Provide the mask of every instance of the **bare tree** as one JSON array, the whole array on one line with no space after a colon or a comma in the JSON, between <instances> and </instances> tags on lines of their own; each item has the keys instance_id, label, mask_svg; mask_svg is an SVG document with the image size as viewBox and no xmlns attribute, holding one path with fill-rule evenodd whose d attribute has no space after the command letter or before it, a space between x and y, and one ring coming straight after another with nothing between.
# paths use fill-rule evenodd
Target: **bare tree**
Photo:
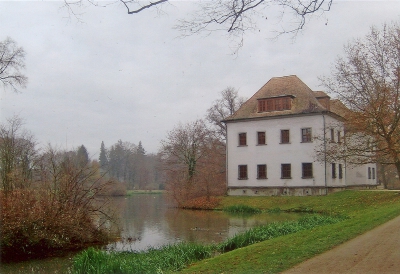
<instances>
[{"instance_id":1,"label":"bare tree","mask_svg":"<svg viewBox=\"0 0 400 274\"><path fill-rule=\"evenodd\" d=\"M4 88L9 87L15 92L18 92L18 87L25 88L27 81L27 77L21 73L21 69L25 68L25 52L22 47L18 47L15 41L8 37L4 41L0 41L0 80L4 87Z\"/></svg>"},{"instance_id":2,"label":"bare tree","mask_svg":"<svg viewBox=\"0 0 400 274\"><path fill-rule=\"evenodd\" d=\"M206 118L208 122L215 126L216 130L216 134L221 141L225 141L227 133L226 132L226 124L222 122L225 118L234 114L246 100L245 98L239 96L238 91L232 87L228 87L221 92L221 98L216 100L213 104L207 111Z\"/></svg>"},{"instance_id":3,"label":"bare tree","mask_svg":"<svg viewBox=\"0 0 400 274\"><path fill-rule=\"evenodd\" d=\"M213 158L213 153L221 152L220 158L224 156L223 150L223 145L216 139L203 120L197 120L191 123L180 124L168 133L166 139L162 141L162 147L161 152L164 162L164 166L166 170L167 183L167 189L172 197L180 206L190 199L201 196L216 194L212 192L211 185L224 184L224 176L220 177L216 180L213 180L215 173L224 174L224 163L221 167L213 164L216 157ZM221 149L217 151L216 144L220 144Z\"/></svg>"},{"instance_id":4,"label":"bare tree","mask_svg":"<svg viewBox=\"0 0 400 274\"><path fill-rule=\"evenodd\" d=\"M228 37L236 43L235 52L242 46L244 33L250 31L257 29L257 22L260 18L267 21L271 10L280 9L280 21L290 22L290 26L287 28L282 27L277 34L290 33L295 34L303 29L309 16L315 13L322 13L330 10L333 0L216 0L212 1L197 1L197 9L185 19L180 19L175 28L179 30L183 37L201 33L208 34L215 31L223 31L228 33ZM160 12L162 6L173 1L165 0L142 1L134 0L119 0L114 2L120 4L124 7L128 14L136 14L151 9L156 9ZM65 6L69 12L76 17L78 15L74 6L82 6L84 0L64 0ZM105 6L101 2L89 0L87 2L97 6Z\"/></svg>"},{"instance_id":5,"label":"bare tree","mask_svg":"<svg viewBox=\"0 0 400 274\"><path fill-rule=\"evenodd\" d=\"M6 194L16 188L22 188L27 187L32 177L32 172L35 166L37 156L37 152L35 147L36 143L32 134L23 128L23 123L21 118L15 116L8 119L6 123L0 125L0 173L1 187Z\"/></svg>"},{"instance_id":6,"label":"bare tree","mask_svg":"<svg viewBox=\"0 0 400 274\"><path fill-rule=\"evenodd\" d=\"M385 24L381 30L373 26L364 38L355 40L344 48L346 56L338 58L332 71L332 76L322 78L322 83L330 92L334 94L351 110L343 113L346 119L345 123L346 137L343 148L336 150L340 153L332 154L338 157L346 157L346 161L355 164L362 164L368 162L380 162L384 164L391 164L396 167L398 175L400 175L400 53L400 27L397 22L389 25Z\"/></svg>"}]
</instances>

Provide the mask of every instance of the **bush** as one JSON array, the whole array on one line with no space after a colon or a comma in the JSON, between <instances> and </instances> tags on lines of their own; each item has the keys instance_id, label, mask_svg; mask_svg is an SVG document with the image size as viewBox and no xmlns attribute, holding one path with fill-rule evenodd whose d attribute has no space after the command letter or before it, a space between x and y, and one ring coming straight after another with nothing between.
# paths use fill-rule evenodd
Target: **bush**
<instances>
[{"instance_id":1,"label":"bush","mask_svg":"<svg viewBox=\"0 0 400 274\"><path fill-rule=\"evenodd\" d=\"M182 204L182 208L191 209L210 210L215 208L218 206L221 199L221 198L214 197L210 197L202 196L204 197L195 198L187 201Z\"/></svg>"},{"instance_id":2,"label":"bush","mask_svg":"<svg viewBox=\"0 0 400 274\"><path fill-rule=\"evenodd\" d=\"M245 205L240 205L241 204L237 205L230 206L223 208L223 211L230 213L237 214L257 214L262 212L260 209Z\"/></svg>"},{"instance_id":3,"label":"bush","mask_svg":"<svg viewBox=\"0 0 400 274\"><path fill-rule=\"evenodd\" d=\"M0 227L2 234L0 242L1 254L1 259L7 261L14 259L20 260L26 258L44 256L56 250L82 248L85 244L105 241L107 237L105 233L100 227L96 226L91 213L91 207L83 207L77 208L67 204L60 204L59 201L52 199L48 192L33 190L15 190L6 195L0 191L0 198L1 222Z\"/></svg>"}]
</instances>

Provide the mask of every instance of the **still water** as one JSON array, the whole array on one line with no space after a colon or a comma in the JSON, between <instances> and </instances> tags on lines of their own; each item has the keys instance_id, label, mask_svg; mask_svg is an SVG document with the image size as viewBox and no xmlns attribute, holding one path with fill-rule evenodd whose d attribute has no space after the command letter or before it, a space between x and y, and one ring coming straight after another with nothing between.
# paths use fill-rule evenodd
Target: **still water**
<instances>
[{"instance_id":1,"label":"still water","mask_svg":"<svg viewBox=\"0 0 400 274\"><path fill-rule=\"evenodd\" d=\"M183 210L174 208L169 204L164 195L160 194L143 194L129 197L124 197L112 198L111 204L116 210L116 214L119 219L119 226L122 230L120 236L120 240L106 246L105 249L110 250L124 251L133 250L145 250L151 247L159 247L168 244L184 241L206 243L221 242L227 238L255 226L277 221L294 220L300 217L298 214L290 214L286 213L274 214L259 214L251 216L236 216L218 211ZM62 258L52 258L41 260L34 260L20 263L0 265L0 273L65 273L71 264L71 259L74 254L70 254Z\"/></svg>"}]
</instances>

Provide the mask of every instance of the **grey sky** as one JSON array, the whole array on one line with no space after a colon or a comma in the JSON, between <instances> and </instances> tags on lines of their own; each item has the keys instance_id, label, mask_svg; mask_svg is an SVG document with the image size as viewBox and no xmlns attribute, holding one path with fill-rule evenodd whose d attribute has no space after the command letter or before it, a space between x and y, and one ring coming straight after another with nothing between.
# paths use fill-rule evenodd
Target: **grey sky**
<instances>
[{"instance_id":1,"label":"grey sky","mask_svg":"<svg viewBox=\"0 0 400 274\"><path fill-rule=\"evenodd\" d=\"M15 113L24 119L26 127L34 134L41 146L49 142L62 148L70 149L85 144L93 158L98 158L101 141L108 147L120 139L137 144L141 141L148 152L157 152L160 140L177 124L204 117L206 111L224 88L232 86L238 89L241 96L250 97L272 77L295 74L314 90L320 90L318 76L329 74L331 65L337 56L342 54L343 45L354 38L364 36L372 25L381 26L384 22L399 21L400 1L335 1L331 11L322 16L315 16L293 42L290 35L273 41L268 39L279 26L275 21L261 22L259 31L246 34L243 47L236 56L231 55L231 45L223 32L216 32L209 36L194 36L183 39L176 38L179 34L173 27L176 19L187 13L192 4L187 1L175 1L163 9L165 14L159 15L154 11L148 11L135 15L128 15L120 5L110 5L104 8L86 7L80 17L83 23L79 23L74 19L69 20L66 10L60 9L61 1L0 1L0 40L10 37L26 50L26 74L29 78L28 86L19 95L7 90L0 89L1 122Z\"/></svg>"}]
</instances>

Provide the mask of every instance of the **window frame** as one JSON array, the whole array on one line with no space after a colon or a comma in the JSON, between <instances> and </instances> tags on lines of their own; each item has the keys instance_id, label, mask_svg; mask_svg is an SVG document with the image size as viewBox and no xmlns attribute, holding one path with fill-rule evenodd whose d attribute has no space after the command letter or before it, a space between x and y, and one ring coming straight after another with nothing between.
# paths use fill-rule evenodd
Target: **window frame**
<instances>
[{"instance_id":1,"label":"window frame","mask_svg":"<svg viewBox=\"0 0 400 274\"><path fill-rule=\"evenodd\" d=\"M247 180L248 178L248 172L247 165L238 165L238 180Z\"/></svg>"},{"instance_id":2,"label":"window frame","mask_svg":"<svg viewBox=\"0 0 400 274\"><path fill-rule=\"evenodd\" d=\"M267 165L265 164L258 164L257 167L257 179L267 179ZM263 170L259 169L262 168L261 167L265 169ZM264 176L259 176L262 175Z\"/></svg>"},{"instance_id":3,"label":"window frame","mask_svg":"<svg viewBox=\"0 0 400 274\"><path fill-rule=\"evenodd\" d=\"M332 179L333 179L337 178L336 169L336 163L331 163L331 171Z\"/></svg>"},{"instance_id":4,"label":"window frame","mask_svg":"<svg viewBox=\"0 0 400 274\"><path fill-rule=\"evenodd\" d=\"M302 163L302 178L305 179L313 178L313 163Z\"/></svg>"},{"instance_id":5,"label":"window frame","mask_svg":"<svg viewBox=\"0 0 400 274\"><path fill-rule=\"evenodd\" d=\"M291 164L289 163L285 163L281 164L281 179L290 179L292 178L291 169Z\"/></svg>"},{"instance_id":6,"label":"window frame","mask_svg":"<svg viewBox=\"0 0 400 274\"><path fill-rule=\"evenodd\" d=\"M242 132L238 134L238 146L247 146L247 134L246 132ZM244 139L244 145L242 142Z\"/></svg>"},{"instance_id":7,"label":"window frame","mask_svg":"<svg viewBox=\"0 0 400 274\"><path fill-rule=\"evenodd\" d=\"M292 102L292 96L287 96L286 94L286 96L267 98L258 99L258 103L257 110L259 113L262 112L283 111L286 110L291 110Z\"/></svg>"},{"instance_id":8,"label":"window frame","mask_svg":"<svg viewBox=\"0 0 400 274\"><path fill-rule=\"evenodd\" d=\"M290 142L290 130L288 129L281 129L280 134L280 144L289 144ZM287 136L285 136L286 134L287 132Z\"/></svg>"},{"instance_id":9,"label":"window frame","mask_svg":"<svg viewBox=\"0 0 400 274\"><path fill-rule=\"evenodd\" d=\"M338 166L338 177L339 179L343 179L343 165L339 163Z\"/></svg>"},{"instance_id":10,"label":"window frame","mask_svg":"<svg viewBox=\"0 0 400 274\"><path fill-rule=\"evenodd\" d=\"M330 131L330 141L331 143L335 143L335 136L334 131L335 133L334 128L331 128Z\"/></svg>"},{"instance_id":11,"label":"window frame","mask_svg":"<svg viewBox=\"0 0 400 274\"><path fill-rule=\"evenodd\" d=\"M257 131L257 145L266 145L266 132L264 131ZM264 142L260 142L263 138ZM263 136L260 136L261 135L263 134ZM259 138L261 137L261 139Z\"/></svg>"},{"instance_id":12,"label":"window frame","mask_svg":"<svg viewBox=\"0 0 400 274\"><path fill-rule=\"evenodd\" d=\"M301 131L301 142L304 143L311 143L312 141L312 128L310 127L306 127L308 128L302 128Z\"/></svg>"}]
</instances>

